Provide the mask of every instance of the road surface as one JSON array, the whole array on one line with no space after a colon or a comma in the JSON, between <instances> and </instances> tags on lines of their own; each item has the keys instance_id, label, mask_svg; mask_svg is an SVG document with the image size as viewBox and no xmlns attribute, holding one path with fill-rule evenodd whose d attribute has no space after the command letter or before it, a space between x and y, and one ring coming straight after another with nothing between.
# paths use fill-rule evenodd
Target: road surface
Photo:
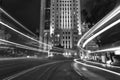
<instances>
[{"instance_id":1,"label":"road surface","mask_svg":"<svg viewBox=\"0 0 120 80\"><path fill-rule=\"evenodd\" d=\"M76 73L71 65L73 64L73 60L58 60L44 59L46 60L37 59L25 58L27 59L22 59L6 60L0 61L0 80L85 80L87 79L83 79L85 78L81 76Z\"/></svg>"},{"instance_id":2,"label":"road surface","mask_svg":"<svg viewBox=\"0 0 120 80\"><path fill-rule=\"evenodd\" d=\"M75 63L73 63L73 66L76 72L80 75L87 78L89 80L120 80L120 73L119 73L113 70L115 69L115 68L112 70L97 66L86 63L82 61L75 60L74 59ZM117 71L117 68L116 69Z\"/></svg>"}]
</instances>

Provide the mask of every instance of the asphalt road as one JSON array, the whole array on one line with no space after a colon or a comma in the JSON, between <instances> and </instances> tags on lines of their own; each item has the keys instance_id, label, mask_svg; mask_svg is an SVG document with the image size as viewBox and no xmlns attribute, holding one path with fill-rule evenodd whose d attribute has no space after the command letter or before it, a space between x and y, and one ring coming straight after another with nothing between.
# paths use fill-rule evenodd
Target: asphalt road
<instances>
[{"instance_id":1,"label":"asphalt road","mask_svg":"<svg viewBox=\"0 0 120 80\"><path fill-rule=\"evenodd\" d=\"M116 71L120 69L112 70L95 65L93 65L83 62L85 63L78 61L78 62L70 60L59 60L43 59L27 58L26 59L22 59L6 60L0 61L0 80L120 80L120 73L117 73L120 71Z\"/></svg>"},{"instance_id":2,"label":"asphalt road","mask_svg":"<svg viewBox=\"0 0 120 80\"><path fill-rule=\"evenodd\" d=\"M85 78L77 74L71 65L74 62L71 60L58 60L44 59L46 60L40 59L35 59L27 58L29 59L25 58L27 59L20 59L10 60L6 60L0 61L0 80L86 80Z\"/></svg>"},{"instance_id":3,"label":"asphalt road","mask_svg":"<svg viewBox=\"0 0 120 80\"><path fill-rule=\"evenodd\" d=\"M81 61L76 61L76 59L74 65L73 63L74 68L78 74L82 76L87 78L89 80L120 80L120 73L117 72L117 71L106 69L108 68L103 68L98 66L92 65L84 62L84 63ZM118 69L116 68L116 70L120 70Z\"/></svg>"},{"instance_id":4,"label":"asphalt road","mask_svg":"<svg viewBox=\"0 0 120 80\"><path fill-rule=\"evenodd\" d=\"M5 78L2 80L87 80L83 78L85 77L83 77L79 76L74 70L71 65L73 62L74 61L69 60L65 61L67 60L63 60L61 61L55 61L48 63L44 64L31 68L30 69L19 73Z\"/></svg>"},{"instance_id":5,"label":"asphalt road","mask_svg":"<svg viewBox=\"0 0 120 80\"><path fill-rule=\"evenodd\" d=\"M1 58L0 63L0 80L2 80L2 79L15 74L30 68L43 64L50 62L53 62L51 61L46 59L42 59L28 58L22 58L20 59L10 59L6 60L8 59L2 60Z\"/></svg>"}]
</instances>

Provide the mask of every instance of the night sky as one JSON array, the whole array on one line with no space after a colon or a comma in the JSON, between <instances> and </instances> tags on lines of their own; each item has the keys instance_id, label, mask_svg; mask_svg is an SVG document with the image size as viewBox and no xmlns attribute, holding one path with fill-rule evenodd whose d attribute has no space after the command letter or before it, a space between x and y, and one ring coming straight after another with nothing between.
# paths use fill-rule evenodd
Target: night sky
<instances>
[{"instance_id":1,"label":"night sky","mask_svg":"<svg viewBox=\"0 0 120 80\"><path fill-rule=\"evenodd\" d=\"M20 22L25 26L31 30L31 31L35 32L37 28L38 29L39 29L40 15L40 0L2 0L2 7L10 14L16 19ZM96 23L97 22L109 12L117 5L120 0L81 0L82 12L82 21L93 23Z\"/></svg>"},{"instance_id":2,"label":"night sky","mask_svg":"<svg viewBox=\"0 0 120 80\"><path fill-rule=\"evenodd\" d=\"M40 0L3 0L2 5L2 6L4 9L5 10L16 19L21 23L32 31L35 32L37 28L38 30L39 27L39 20L40 22L39 18L40 20L39 14L40 16Z\"/></svg>"}]
</instances>

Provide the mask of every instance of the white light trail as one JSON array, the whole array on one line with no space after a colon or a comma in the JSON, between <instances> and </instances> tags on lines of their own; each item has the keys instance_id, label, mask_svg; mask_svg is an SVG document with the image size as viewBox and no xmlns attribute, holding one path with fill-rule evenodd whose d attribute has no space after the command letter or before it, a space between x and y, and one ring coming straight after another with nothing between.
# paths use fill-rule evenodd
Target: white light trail
<instances>
[{"instance_id":1,"label":"white light trail","mask_svg":"<svg viewBox=\"0 0 120 80\"><path fill-rule=\"evenodd\" d=\"M9 41L2 39L0 39L0 41L11 44L15 45L17 47L30 50L41 52L47 52L49 51L42 50L35 48L24 45L23 45Z\"/></svg>"},{"instance_id":2,"label":"white light trail","mask_svg":"<svg viewBox=\"0 0 120 80\"><path fill-rule=\"evenodd\" d=\"M91 51L91 53L104 52L113 51L120 50L120 47L112 47L114 48L110 48L99 50L95 51Z\"/></svg>"},{"instance_id":3,"label":"white light trail","mask_svg":"<svg viewBox=\"0 0 120 80\"><path fill-rule=\"evenodd\" d=\"M4 25L5 26L14 31L30 39L41 44L50 46L50 47L52 46L45 43L39 41L29 36L24 34L17 30L4 23L2 22L0 22L0 24Z\"/></svg>"},{"instance_id":4,"label":"white light trail","mask_svg":"<svg viewBox=\"0 0 120 80\"><path fill-rule=\"evenodd\" d=\"M82 47L84 48L89 42L104 32L109 29L113 27L119 23L120 23L120 19L116 21L111 24L100 31L92 36L84 42Z\"/></svg>"},{"instance_id":5,"label":"white light trail","mask_svg":"<svg viewBox=\"0 0 120 80\"><path fill-rule=\"evenodd\" d=\"M105 64L97 62L89 61L85 60L85 62L86 62L99 65L104 66L102 65L107 66L109 65L107 64ZM114 66L110 65L108 66L112 68L116 68L120 69L120 67L118 66Z\"/></svg>"},{"instance_id":6,"label":"white light trail","mask_svg":"<svg viewBox=\"0 0 120 80\"><path fill-rule=\"evenodd\" d=\"M108 21L114 17L118 14L120 13L120 6L115 9L101 20L94 26L92 27L95 29L91 30L90 28L91 32L90 30L88 35L85 36L87 36L91 35L91 33L92 33L99 28L103 26L101 25L103 25L108 22Z\"/></svg>"},{"instance_id":7,"label":"white light trail","mask_svg":"<svg viewBox=\"0 0 120 80\"><path fill-rule=\"evenodd\" d=\"M117 7L117 8L112 11L106 16L102 19L95 25L87 32L84 34L78 42L77 46L80 46L80 43L85 39L90 36L93 32L101 27L103 26L101 25L103 25L108 22L108 21L114 17L118 14L120 13L120 6Z\"/></svg>"},{"instance_id":8,"label":"white light trail","mask_svg":"<svg viewBox=\"0 0 120 80\"><path fill-rule=\"evenodd\" d=\"M116 72L106 69L99 67L91 65L84 63L83 63L79 61L76 60L78 59L74 59L74 63L75 62L82 65L89 67L98 69L104 71L114 74L120 76L120 73Z\"/></svg>"},{"instance_id":9,"label":"white light trail","mask_svg":"<svg viewBox=\"0 0 120 80\"><path fill-rule=\"evenodd\" d=\"M23 28L29 32L33 35L36 36L36 35L24 26L19 22L16 20L4 10L0 7L0 11L1 11L14 21Z\"/></svg>"}]
</instances>

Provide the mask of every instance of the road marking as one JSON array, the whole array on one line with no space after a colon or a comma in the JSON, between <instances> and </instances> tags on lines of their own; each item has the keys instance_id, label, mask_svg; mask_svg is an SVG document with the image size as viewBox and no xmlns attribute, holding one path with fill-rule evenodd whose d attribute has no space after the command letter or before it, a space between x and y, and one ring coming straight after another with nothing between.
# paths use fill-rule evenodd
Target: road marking
<instances>
[{"instance_id":1,"label":"road marking","mask_svg":"<svg viewBox=\"0 0 120 80\"><path fill-rule=\"evenodd\" d=\"M3 79L4 80L11 80L22 75L26 73L34 70L38 68L52 64L54 64L62 61L57 61L55 62L48 63L41 65L39 65L29 69L25 70L21 72L8 77Z\"/></svg>"},{"instance_id":2,"label":"road marking","mask_svg":"<svg viewBox=\"0 0 120 80\"><path fill-rule=\"evenodd\" d=\"M84 63L80 63L82 62L77 61L77 59L74 59L74 63L75 61L76 63L81 64L88 67L96 68L110 73L120 76L120 73L119 73L106 69L95 66L86 64Z\"/></svg>"}]
</instances>

